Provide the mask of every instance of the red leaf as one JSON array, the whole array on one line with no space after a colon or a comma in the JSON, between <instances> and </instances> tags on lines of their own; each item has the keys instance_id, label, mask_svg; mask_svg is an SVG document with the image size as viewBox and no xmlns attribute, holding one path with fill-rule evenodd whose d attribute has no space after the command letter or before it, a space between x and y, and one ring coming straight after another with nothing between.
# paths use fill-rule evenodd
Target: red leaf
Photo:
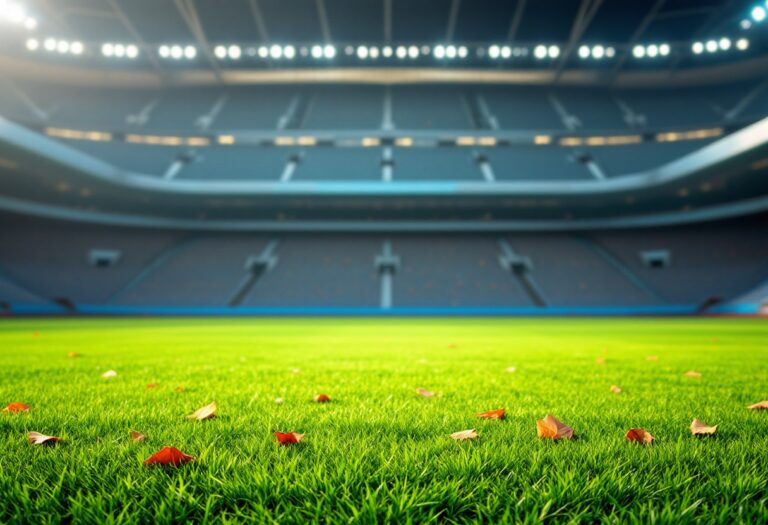
<instances>
[{"instance_id":1,"label":"red leaf","mask_svg":"<svg viewBox=\"0 0 768 525\"><path fill-rule=\"evenodd\" d=\"M12 402L5 407L1 412L7 412L11 413L16 412L29 412L29 406L23 403L17 402Z\"/></svg>"},{"instance_id":2,"label":"red leaf","mask_svg":"<svg viewBox=\"0 0 768 525\"><path fill-rule=\"evenodd\" d=\"M146 387L148 389L154 389L158 387L158 384L156 383L149 383L151 384L147 384Z\"/></svg>"},{"instance_id":3,"label":"red leaf","mask_svg":"<svg viewBox=\"0 0 768 525\"><path fill-rule=\"evenodd\" d=\"M290 432L286 433L275 431L274 434L277 440L280 445L286 445L297 444L301 442L304 438L304 434L294 432Z\"/></svg>"},{"instance_id":4,"label":"red leaf","mask_svg":"<svg viewBox=\"0 0 768 525\"><path fill-rule=\"evenodd\" d=\"M319 394L314 397L314 401L318 403L326 403L331 401L331 399L328 395L324 394Z\"/></svg>"},{"instance_id":5,"label":"red leaf","mask_svg":"<svg viewBox=\"0 0 768 525\"><path fill-rule=\"evenodd\" d=\"M62 439L54 436L49 436L36 432L29 432L28 437L29 443L35 445L51 445L56 443Z\"/></svg>"},{"instance_id":6,"label":"red leaf","mask_svg":"<svg viewBox=\"0 0 768 525\"><path fill-rule=\"evenodd\" d=\"M649 432L644 429L640 428L635 428L628 430L625 436L628 441L637 443L645 445L646 444L650 444L655 441L655 437L650 434Z\"/></svg>"},{"instance_id":7,"label":"red leaf","mask_svg":"<svg viewBox=\"0 0 768 525\"><path fill-rule=\"evenodd\" d=\"M185 454L175 447L165 447L148 458L143 464L146 465L170 465L177 466L183 463L194 461L196 457Z\"/></svg>"},{"instance_id":8,"label":"red leaf","mask_svg":"<svg viewBox=\"0 0 768 525\"><path fill-rule=\"evenodd\" d=\"M502 408L498 409L484 412L476 413L476 416L483 419L487 419L500 420L505 418L505 409Z\"/></svg>"}]
</instances>

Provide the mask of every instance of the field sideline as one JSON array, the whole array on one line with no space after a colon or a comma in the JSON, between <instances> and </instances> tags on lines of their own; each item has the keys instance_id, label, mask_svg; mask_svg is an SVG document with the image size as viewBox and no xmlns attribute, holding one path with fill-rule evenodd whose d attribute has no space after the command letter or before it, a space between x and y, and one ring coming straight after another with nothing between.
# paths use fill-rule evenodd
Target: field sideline
<instances>
[{"instance_id":1,"label":"field sideline","mask_svg":"<svg viewBox=\"0 0 768 525\"><path fill-rule=\"evenodd\" d=\"M276 319L11 319L0 321L0 405L21 401L31 407L29 414L0 413L0 522L197 522L344 523L475 522L768 523L768 411L747 411L746 405L768 399L768 322L752 319ZM578 439L566 443L538 440L535 421L550 413L574 428ZM167 444L198 458L178 468L144 467L141 462ZM645 447L624 441L630 427L646 427L658 441ZM64 437L58 446L34 447L25 440L28 430ZM700 439L687 430L693 417L719 427L716 436ZM215 399L220 416L208 421L190 421L184 417ZM304 432L305 442L291 447L278 447L272 431ZM508 412L505 421L480 421L474 413L504 407ZM473 427L481 434L477 440L456 443L448 434ZM146 443L132 443L129 430L147 433ZM311 402L315 394L328 393L333 401L324 405ZM417 396L418 386L437 393L432 399ZM111 368L118 376L107 379L100 375ZM700 372L700 378L684 376L687 371ZM611 385L621 386L623 393L611 393Z\"/></svg>"}]
</instances>

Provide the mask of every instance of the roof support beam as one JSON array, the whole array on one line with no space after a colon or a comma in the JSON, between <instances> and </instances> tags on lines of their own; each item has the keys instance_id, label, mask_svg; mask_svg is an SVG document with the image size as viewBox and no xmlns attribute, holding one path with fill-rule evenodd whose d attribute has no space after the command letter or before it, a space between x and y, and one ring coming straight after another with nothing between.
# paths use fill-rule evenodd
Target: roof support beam
<instances>
[{"instance_id":1,"label":"roof support beam","mask_svg":"<svg viewBox=\"0 0 768 525\"><path fill-rule=\"evenodd\" d=\"M164 71L160 63L155 54L155 50L151 48L128 16L116 0L107 0L115 15L122 23L138 44L140 48L161 78L164 77Z\"/></svg>"},{"instance_id":2,"label":"roof support beam","mask_svg":"<svg viewBox=\"0 0 768 525\"><path fill-rule=\"evenodd\" d=\"M255 25L261 42L265 43L269 41L269 35L266 26L265 21L260 8L258 4L258 0L248 0L249 7L254 20Z\"/></svg>"},{"instance_id":3,"label":"roof support beam","mask_svg":"<svg viewBox=\"0 0 768 525\"><path fill-rule=\"evenodd\" d=\"M390 44L392 40L392 0L383 0L383 24L384 40L386 44Z\"/></svg>"},{"instance_id":4,"label":"roof support beam","mask_svg":"<svg viewBox=\"0 0 768 525\"><path fill-rule=\"evenodd\" d=\"M326 44L332 42L332 38L327 13L325 6L324 0L317 0L315 1L323 39Z\"/></svg>"},{"instance_id":5,"label":"roof support beam","mask_svg":"<svg viewBox=\"0 0 768 525\"><path fill-rule=\"evenodd\" d=\"M461 4L461 0L452 0L449 13L446 32L446 42L449 43L453 41L454 36Z\"/></svg>"},{"instance_id":6,"label":"roof support beam","mask_svg":"<svg viewBox=\"0 0 768 525\"><path fill-rule=\"evenodd\" d=\"M507 40L511 43L515 41L517 34L519 28L527 5L527 0L518 0L518 2L514 14L512 18L508 32Z\"/></svg>"},{"instance_id":7,"label":"roof support beam","mask_svg":"<svg viewBox=\"0 0 768 525\"><path fill-rule=\"evenodd\" d=\"M173 0L178 10L196 41L201 53L205 56L212 70L217 81L221 84L222 80L221 71L217 62L211 51L210 43L207 38L198 13L193 0Z\"/></svg>"},{"instance_id":8,"label":"roof support beam","mask_svg":"<svg viewBox=\"0 0 768 525\"><path fill-rule=\"evenodd\" d=\"M560 59L557 63L555 73L555 82L557 82L562 74L569 59L584 33L593 19L604 0L582 0L576 18L574 22L568 42L561 54Z\"/></svg>"},{"instance_id":9,"label":"roof support beam","mask_svg":"<svg viewBox=\"0 0 768 525\"><path fill-rule=\"evenodd\" d=\"M633 51L634 46L637 44L649 26L657 19L661 9L662 9L668 0L657 0L651 9L642 20L630 38L624 50L618 58L611 72L611 78L610 83L613 84L621 70Z\"/></svg>"}]
</instances>

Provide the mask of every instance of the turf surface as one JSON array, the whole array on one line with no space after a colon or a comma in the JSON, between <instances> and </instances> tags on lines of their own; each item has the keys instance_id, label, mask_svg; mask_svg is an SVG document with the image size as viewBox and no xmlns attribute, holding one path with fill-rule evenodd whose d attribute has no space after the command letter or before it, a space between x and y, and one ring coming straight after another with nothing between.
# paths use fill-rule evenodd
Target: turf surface
<instances>
[{"instance_id":1,"label":"turf surface","mask_svg":"<svg viewBox=\"0 0 768 525\"><path fill-rule=\"evenodd\" d=\"M0 413L0 522L102 522L257 521L281 523L474 522L767 523L768 511L768 411L748 411L746 405L768 398L768 324L758 320L534 320L186 319L132 320L7 320L0 323L0 404L22 401L32 406L28 414ZM575 428L578 439L568 442L539 441L534 421L549 413ZM178 468L144 467L142 461L167 444L199 458ZM631 427L646 427L658 440L646 448L624 441L624 433ZM52 447L33 447L26 442L27 430L62 436L66 441ZM188 421L184 416L216 399L220 416L210 421ZM719 427L716 437L693 438L687 428L694 417ZM303 444L279 448L272 431L305 432ZM474 412L506 407L506 421L480 421ZM454 442L447 435L473 427L481 434L476 441ZM128 438L130 429L147 433L148 441L136 445ZM416 396L417 386L439 393L434 399ZM332 396L331 404L312 403L318 392ZM109 380L100 375L109 368L119 374ZM702 373L700 379L683 376L689 369ZM613 383L625 389L620 395L608 391Z\"/></svg>"}]
</instances>

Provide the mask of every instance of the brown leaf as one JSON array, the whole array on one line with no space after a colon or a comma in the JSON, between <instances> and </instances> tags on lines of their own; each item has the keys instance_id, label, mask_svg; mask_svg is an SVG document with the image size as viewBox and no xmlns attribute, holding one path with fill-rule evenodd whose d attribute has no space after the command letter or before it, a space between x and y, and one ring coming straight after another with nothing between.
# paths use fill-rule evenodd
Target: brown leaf
<instances>
[{"instance_id":1,"label":"brown leaf","mask_svg":"<svg viewBox=\"0 0 768 525\"><path fill-rule=\"evenodd\" d=\"M216 417L217 405L215 401L205 406L200 408L190 415L189 414L188 419L201 420L206 420Z\"/></svg>"},{"instance_id":2,"label":"brown leaf","mask_svg":"<svg viewBox=\"0 0 768 525\"><path fill-rule=\"evenodd\" d=\"M687 371L684 375L685 377L694 378L698 378L702 377L702 374L701 373L696 371L690 370L691 371Z\"/></svg>"},{"instance_id":3,"label":"brown leaf","mask_svg":"<svg viewBox=\"0 0 768 525\"><path fill-rule=\"evenodd\" d=\"M423 388L418 388L417 387L416 392L419 396L426 397L434 397L435 393L430 391Z\"/></svg>"},{"instance_id":4,"label":"brown leaf","mask_svg":"<svg viewBox=\"0 0 768 525\"><path fill-rule=\"evenodd\" d=\"M23 403L17 402L13 402L9 404L4 408L3 408L2 412L16 413L17 412L29 412L29 406Z\"/></svg>"},{"instance_id":5,"label":"brown leaf","mask_svg":"<svg viewBox=\"0 0 768 525\"><path fill-rule=\"evenodd\" d=\"M131 430L133 431L130 431L130 436L133 442L137 442L137 443L145 441L147 437L145 434L135 431Z\"/></svg>"},{"instance_id":6,"label":"brown leaf","mask_svg":"<svg viewBox=\"0 0 768 525\"><path fill-rule=\"evenodd\" d=\"M694 419L690 426L691 433L694 435L712 435L716 433L717 429L717 425L713 426L709 426L697 419Z\"/></svg>"},{"instance_id":7,"label":"brown leaf","mask_svg":"<svg viewBox=\"0 0 768 525\"><path fill-rule=\"evenodd\" d=\"M28 437L29 443L35 445L51 445L56 443L62 440L61 438L53 436L49 436L36 432L29 432Z\"/></svg>"},{"instance_id":8,"label":"brown leaf","mask_svg":"<svg viewBox=\"0 0 768 525\"><path fill-rule=\"evenodd\" d=\"M610 391L615 394L619 394L622 393L622 388L616 385L612 385L610 388Z\"/></svg>"},{"instance_id":9,"label":"brown leaf","mask_svg":"<svg viewBox=\"0 0 768 525\"><path fill-rule=\"evenodd\" d=\"M644 445L653 443L655 439L649 432L644 429L640 428L633 428L628 430L625 437L628 441L633 442L639 443Z\"/></svg>"},{"instance_id":10,"label":"brown leaf","mask_svg":"<svg viewBox=\"0 0 768 525\"><path fill-rule=\"evenodd\" d=\"M69 352L67 355L68 358L76 358L80 357L80 354L77 352Z\"/></svg>"},{"instance_id":11,"label":"brown leaf","mask_svg":"<svg viewBox=\"0 0 768 525\"><path fill-rule=\"evenodd\" d=\"M558 439L572 439L574 436L574 430L558 420L551 415L547 415L543 420L537 420L537 433L540 438L557 440Z\"/></svg>"},{"instance_id":12,"label":"brown leaf","mask_svg":"<svg viewBox=\"0 0 768 525\"><path fill-rule=\"evenodd\" d=\"M146 385L146 389L154 389L158 387L159 385L156 383L151 383Z\"/></svg>"},{"instance_id":13,"label":"brown leaf","mask_svg":"<svg viewBox=\"0 0 768 525\"><path fill-rule=\"evenodd\" d=\"M487 419L500 420L505 418L505 411L504 407L499 409L477 413L476 412L476 416L483 419Z\"/></svg>"},{"instance_id":14,"label":"brown leaf","mask_svg":"<svg viewBox=\"0 0 768 525\"><path fill-rule=\"evenodd\" d=\"M450 437L455 440L462 441L464 440L475 439L479 437L475 429L468 429L450 434Z\"/></svg>"},{"instance_id":15,"label":"brown leaf","mask_svg":"<svg viewBox=\"0 0 768 525\"><path fill-rule=\"evenodd\" d=\"M315 396L314 395L313 401L319 403L326 403L331 401L331 399L328 395L324 394L319 394Z\"/></svg>"},{"instance_id":16,"label":"brown leaf","mask_svg":"<svg viewBox=\"0 0 768 525\"><path fill-rule=\"evenodd\" d=\"M748 409L753 410L757 410L768 409L768 400L764 401L762 401L751 405L747 407Z\"/></svg>"},{"instance_id":17,"label":"brown leaf","mask_svg":"<svg viewBox=\"0 0 768 525\"><path fill-rule=\"evenodd\" d=\"M280 445L286 445L297 444L301 442L304 438L304 434L293 432L288 432L286 433L275 431L274 434L277 440Z\"/></svg>"},{"instance_id":18,"label":"brown leaf","mask_svg":"<svg viewBox=\"0 0 768 525\"><path fill-rule=\"evenodd\" d=\"M142 463L145 465L170 465L177 466L183 463L194 461L196 457L185 454L175 447L165 447L151 456Z\"/></svg>"},{"instance_id":19,"label":"brown leaf","mask_svg":"<svg viewBox=\"0 0 768 525\"><path fill-rule=\"evenodd\" d=\"M179 393L180 393L185 391L185 387L180 385L174 388L174 392Z\"/></svg>"}]
</instances>

